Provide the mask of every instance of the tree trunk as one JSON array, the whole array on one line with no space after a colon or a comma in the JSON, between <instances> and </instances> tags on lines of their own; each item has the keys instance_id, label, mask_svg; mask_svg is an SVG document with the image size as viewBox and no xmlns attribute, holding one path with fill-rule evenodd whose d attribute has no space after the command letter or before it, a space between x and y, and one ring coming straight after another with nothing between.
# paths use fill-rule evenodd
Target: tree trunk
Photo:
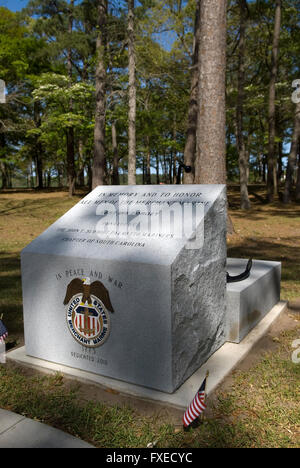
<instances>
[{"instance_id":1,"label":"tree trunk","mask_svg":"<svg viewBox=\"0 0 300 468\"><path fill-rule=\"evenodd\" d=\"M278 71L278 63L279 43L281 23L281 0L275 0L276 7L275 10L275 16L274 29L273 42L271 66L271 72L269 94L269 135L268 158L268 167L267 190L267 194L268 202L272 202L277 191L277 161L275 151L276 121L276 108L275 104L276 92L276 83Z\"/></svg>"},{"instance_id":2,"label":"tree trunk","mask_svg":"<svg viewBox=\"0 0 300 468\"><path fill-rule=\"evenodd\" d=\"M35 144L35 162L36 168L37 184L37 188L42 189L43 189L43 174L42 153L42 146L37 136ZM35 100L34 105L34 117L35 127L38 129L41 125L41 119L39 105Z\"/></svg>"},{"instance_id":3,"label":"tree trunk","mask_svg":"<svg viewBox=\"0 0 300 468\"><path fill-rule=\"evenodd\" d=\"M50 188L51 186L51 171L49 168L47 176L47 188Z\"/></svg>"},{"instance_id":4,"label":"tree trunk","mask_svg":"<svg viewBox=\"0 0 300 468\"><path fill-rule=\"evenodd\" d=\"M291 200L291 194L293 183L294 176L296 168L300 134L300 101L296 106L295 112L294 127L292 140L290 153L288 159L287 172L286 177L284 194L283 201L285 203L289 203ZM298 177L299 175L299 168L298 170Z\"/></svg>"},{"instance_id":5,"label":"tree trunk","mask_svg":"<svg viewBox=\"0 0 300 468\"><path fill-rule=\"evenodd\" d=\"M72 197L75 191L75 181L76 177L75 170L75 164L74 131L74 127L67 128L67 168L68 178L69 196ZM73 16L74 0L71 0L70 4L69 15L69 20L68 29L69 35L72 35L73 25ZM70 85L71 87L72 73L72 52L70 48L68 50L68 59L67 64L68 74L70 81ZM73 102L70 98L69 107L69 112L73 112Z\"/></svg>"},{"instance_id":6,"label":"tree trunk","mask_svg":"<svg viewBox=\"0 0 300 468\"><path fill-rule=\"evenodd\" d=\"M225 112L225 84L226 62L226 12L227 0L202 0L200 11L200 33L199 56L199 91L198 96L199 110L197 128L197 152L195 164L195 183L200 184L222 184L226 183L226 165L225 156L226 152L225 123L226 119Z\"/></svg>"},{"instance_id":7,"label":"tree trunk","mask_svg":"<svg viewBox=\"0 0 300 468\"><path fill-rule=\"evenodd\" d=\"M163 179L165 184L168 184L168 173L167 166L166 155L164 152L163 157L162 165L163 169Z\"/></svg>"},{"instance_id":8,"label":"tree trunk","mask_svg":"<svg viewBox=\"0 0 300 468\"><path fill-rule=\"evenodd\" d=\"M9 165L7 166L8 172L8 180L9 188L13 188L13 173L12 169Z\"/></svg>"},{"instance_id":9,"label":"tree trunk","mask_svg":"<svg viewBox=\"0 0 300 468\"><path fill-rule=\"evenodd\" d=\"M105 49L105 39L106 18L107 14L106 3L104 0L98 0L98 32L96 44L97 55L96 78L96 109L95 116L94 139L94 154L92 184L93 189L99 185L104 185L105 181L105 167L106 163L105 152L105 125L106 103L105 95L106 83Z\"/></svg>"},{"instance_id":10,"label":"tree trunk","mask_svg":"<svg viewBox=\"0 0 300 468\"><path fill-rule=\"evenodd\" d=\"M151 184L151 156L150 139L148 135L146 137L147 145L146 164L146 184L149 185Z\"/></svg>"},{"instance_id":11,"label":"tree trunk","mask_svg":"<svg viewBox=\"0 0 300 468\"><path fill-rule=\"evenodd\" d=\"M262 182L263 174L263 167L262 156L260 153L258 156L258 182Z\"/></svg>"},{"instance_id":12,"label":"tree trunk","mask_svg":"<svg viewBox=\"0 0 300 468\"><path fill-rule=\"evenodd\" d=\"M262 180L264 184L265 183L267 182L267 175L266 177L267 169L267 157L265 154L263 157L263 176Z\"/></svg>"},{"instance_id":13,"label":"tree trunk","mask_svg":"<svg viewBox=\"0 0 300 468\"><path fill-rule=\"evenodd\" d=\"M29 165L30 181L30 188L32 188L33 189L35 185L34 182L34 175L33 177L34 170L33 165L34 163L32 158ZM10 180L9 171L7 172L8 178L8 186L10 189Z\"/></svg>"},{"instance_id":14,"label":"tree trunk","mask_svg":"<svg viewBox=\"0 0 300 468\"><path fill-rule=\"evenodd\" d=\"M173 124L173 141L175 146L173 147L175 148L172 153L172 165L171 169L172 173L171 183L175 185L177 182L177 152L176 148L177 136L177 132L175 116L174 115Z\"/></svg>"},{"instance_id":15,"label":"tree trunk","mask_svg":"<svg viewBox=\"0 0 300 468\"><path fill-rule=\"evenodd\" d=\"M57 174L57 183L59 188L63 187L62 186L62 179L63 175L61 169L61 168L59 165L57 168L56 166Z\"/></svg>"},{"instance_id":16,"label":"tree trunk","mask_svg":"<svg viewBox=\"0 0 300 468\"><path fill-rule=\"evenodd\" d=\"M283 143L281 140L278 144L278 165L277 180L277 184L278 192L279 194L281 180L283 173Z\"/></svg>"},{"instance_id":17,"label":"tree trunk","mask_svg":"<svg viewBox=\"0 0 300 468\"><path fill-rule=\"evenodd\" d=\"M89 162L87 168L88 185L88 190L91 191L92 189L93 172L92 169L91 162Z\"/></svg>"},{"instance_id":18,"label":"tree trunk","mask_svg":"<svg viewBox=\"0 0 300 468\"><path fill-rule=\"evenodd\" d=\"M41 147L40 143L36 143L37 146L36 149L35 161L36 169L37 182L36 184L38 189L43 189L43 177L42 160L42 156Z\"/></svg>"},{"instance_id":19,"label":"tree trunk","mask_svg":"<svg viewBox=\"0 0 300 468\"><path fill-rule=\"evenodd\" d=\"M188 112L188 123L185 147L184 150L184 164L192 167L192 172L184 174L184 184L194 184L195 170L196 140L197 122L198 114L198 81L199 77L198 64L199 47L200 33L200 6L201 0L197 0L195 20L194 31L194 42L192 66L191 86L190 97Z\"/></svg>"},{"instance_id":20,"label":"tree trunk","mask_svg":"<svg viewBox=\"0 0 300 468\"><path fill-rule=\"evenodd\" d=\"M136 92L135 71L136 67L135 46L134 21L134 0L128 0L128 45L129 67L129 112L128 116L129 120L128 135L128 185L136 185Z\"/></svg>"},{"instance_id":21,"label":"tree trunk","mask_svg":"<svg viewBox=\"0 0 300 468\"><path fill-rule=\"evenodd\" d=\"M240 201L241 209L248 210L252 207L249 200L248 187L248 165L249 167L248 153L246 150L244 135L243 133L244 129L243 121L244 115L244 102L245 70L245 44L246 24L248 15L247 4L245 0L239 0L240 16L240 35L238 59L238 90L236 111L237 131L237 144L239 159L240 189Z\"/></svg>"},{"instance_id":22,"label":"tree trunk","mask_svg":"<svg viewBox=\"0 0 300 468\"><path fill-rule=\"evenodd\" d=\"M297 177L296 190L295 199L296 197L296 202L300 202L300 139L299 137L298 146L298 172Z\"/></svg>"},{"instance_id":23,"label":"tree trunk","mask_svg":"<svg viewBox=\"0 0 300 468\"><path fill-rule=\"evenodd\" d=\"M169 163L168 171L169 177L169 184L171 185L173 182L173 147L170 154Z\"/></svg>"},{"instance_id":24,"label":"tree trunk","mask_svg":"<svg viewBox=\"0 0 300 468\"><path fill-rule=\"evenodd\" d=\"M145 162L145 158L143 154L142 173L143 171L142 184L145 185L146 181L146 172L145 168L146 168Z\"/></svg>"},{"instance_id":25,"label":"tree trunk","mask_svg":"<svg viewBox=\"0 0 300 468\"><path fill-rule=\"evenodd\" d=\"M8 179L7 168L5 163L0 161L0 167L2 175L2 189L7 189L8 187Z\"/></svg>"},{"instance_id":26,"label":"tree trunk","mask_svg":"<svg viewBox=\"0 0 300 468\"><path fill-rule=\"evenodd\" d=\"M160 183L159 165L159 156L157 152L156 157L156 182L158 186Z\"/></svg>"},{"instance_id":27,"label":"tree trunk","mask_svg":"<svg viewBox=\"0 0 300 468\"><path fill-rule=\"evenodd\" d=\"M79 172L77 177L78 183L79 186L82 187L84 186L84 168L85 164L84 157L84 142L81 136L78 142L79 163Z\"/></svg>"},{"instance_id":28,"label":"tree trunk","mask_svg":"<svg viewBox=\"0 0 300 468\"><path fill-rule=\"evenodd\" d=\"M8 181L7 166L5 162L0 160L0 169L2 176L2 189L7 189L8 187ZM5 143L6 145L5 139L5 135L1 131L0 136L0 148L3 149L5 148Z\"/></svg>"},{"instance_id":29,"label":"tree trunk","mask_svg":"<svg viewBox=\"0 0 300 468\"><path fill-rule=\"evenodd\" d=\"M180 177L180 182L178 183L181 183L181 172L178 166L178 173L177 170L177 161L176 152L173 159L173 173L172 184L177 184L178 174Z\"/></svg>"},{"instance_id":30,"label":"tree trunk","mask_svg":"<svg viewBox=\"0 0 300 468\"><path fill-rule=\"evenodd\" d=\"M74 194L75 190L75 181L76 177L75 173L74 152L74 130L75 129L71 128L67 130L67 175L68 183L69 195L71 198Z\"/></svg>"},{"instance_id":31,"label":"tree trunk","mask_svg":"<svg viewBox=\"0 0 300 468\"><path fill-rule=\"evenodd\" d=\"M119 172L119 158L118 153L117 138L116 123L114 120L112 123L112 137L113 157L113 182L112 180L113 185L120 185Z\"/></svg>"}]
</instances>

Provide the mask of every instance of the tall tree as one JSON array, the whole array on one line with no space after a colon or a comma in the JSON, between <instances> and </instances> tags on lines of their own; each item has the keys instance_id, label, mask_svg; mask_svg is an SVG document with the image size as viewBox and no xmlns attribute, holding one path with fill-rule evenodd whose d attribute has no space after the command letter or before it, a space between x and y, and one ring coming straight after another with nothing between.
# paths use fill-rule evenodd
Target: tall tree
<instances>
[{"instance_id":1,"label":"tall tree","mask_svg":"<svg viewBox=\"0 0 300 468\"><path fill-rule=\"evenodd\" d=\"M128 184L132 185L136 184L136 81L135 77L136 69L135 44L134 23L134 12L135 4L134 0L128 0L128 52L129 62L128 66L129 70L129 94L128 137Z\"/></svg>"},{"instance_id":2,"label":"tall tree","mask_svg":"<svg viewBox=\"0 0 300 468\"><path fill-rule=\"evenodd\" d=\"M78 6L75 6L75 0L58 0L54 1L50 0L29 0L27 7L23 10L24 18L28 23L34 34L44 39L48 43L44 53L51 62L52 70L60 74L67 75L69 79L69 86L71 89L73 81L76 81L75 70L78 71L78 59L76 64L76 59L78 52L82 47L82 36L78 37ZM74 194L76 173L75 170L75 148L76 140L75 129L72 124L73 110L73 104L72 99L70 99L67 112L69 112L70 118L69 124L65 126L64 130L65 134L67 179L70 197ZM28 19L27 15L31 15L34 19Z\"/></svg>"},{"instance_id":3,"label":"tall tree","mask_svg":"<svg viewBox=\"0 0 300 468\"><path fill-rule=\"evenodd\" d=\"M199 75L198 66L199 52L200 30L200 8L201 0L197 0L195 17L194 34L193 54L192 65L191 84L190 99L188 113L188 123L186 139L184 151L184 161L186 165L191 167L192 171L184 174L184 183L191 184L194 182L195 170L196 139L198 111L198 83Z\"/></svg>"},{"instance_id":4,"label":"tall tree","mask_svg":"<svg viewBox=\"0 0 300 468\"><path fill-rule=\"evenodd\" d=\"M42 150L42 145L40 139L36 137L35 148L35 162L37 178L37 186L39 189L43 189L43 171ZM34 109L34 121L36 129L39 129L41 125L41 114L40 107L39 103L35 101L33 105Z\"/></svg>"},{"instance_id":5,"label":"tall tree","mask_svg":"<svg viewBox=\"0 0 300 468\"><path fill-rule=\"evenodd\" d=\"M117 137L116 122L117 121L113 120L111 129L112 133L112 139L113 159L113 167L112 184L115 185L120 185L119 170L119 158L117 142Z\"/></svg>"},{"instance_id":6,"label":"tall tree","mask_svg":"<svg viewBox=\"0 0 300 468\"><path fill-rule=\"evenodd\" d=\"M70 126L67 130L67 171L69 192L69 196L73 196L75 191L75 182L76 178L75 167L75 156L74 127L70 125ZM68 36L69 44L67 54L67 68L68 74L70 81L70 87L72 84L73 75L72 56L72 37L74 16L74 0L70 0L70 4L68 10ZM69 110L71 114L73 110L73 103L71 98L69 104Z\"/></svg>"},{"instance_id":7,"label":"tall tree","mask_svg":"<svg viewBox=\"0 0 300 468\"><path fill-rule=\"evenodd\" d=\"M295 113L295 117L293 133L291 146L290 153L288 158L288 162L284 194L284 200L283 198L284 203L289 203L291 200L291 193L297 162L297 158L299 146L300 130L300 102L296 104Z\"/></svg>"},{"instance_id":8,"label":"tall tree","mask_svg":"<svg viewBox=\"0 0 300 468\"><path fill-rule=\"evenodd\" d=\"M276 121L276 83L278 71L278 66L279 44L281 25L281 14L282 0L275 0L275 14L273 38L271 65L271 70L269 92L269 132L268 155L268 177L267 181L268 201L271 202L274 200L274 196L277 192L277 160L275 152Z\"/></svg>"},{"instance_id":9,"label":"tall tree","mask_svg":"<svg viewBox=\"0 0 300 468\"><path fill-rule=\"evenodd\" d=\"M300 202L300 139L299 137L298 144L298 171L297 175L296 190L295 197L297 202Z\"/></svg>"},{"instance_id":10,"label":"tall tree","mask_svg":"<svg viewBox=\"0 0 300 468\"><path fill-rule=\"evenodd\" d=\"M238 89L236 111L236 135L239 158L240 189L240 200L241 208L246 210L250 209L250 204L248 190L248 165L249 167L248 154L246 148L244 136L244 111L245 79L245 45L246 25L249 12L247 2L246 0L238 0L240 20L239 42L238 63Z\"/></svg>"},{"instance_id":11,"label":"tall tree","mask_svg":"<svg viewBox=\"0 0 300 468\"><path fill-rule=\"evenodd\" d=\"M199 110L197 128L197 152L195 164L195 183L204 183L209 184L226 182L226 171L225 154L226 150L225 133L225 125L226 121L225 108L225 84L226 62L226 22L227 0L202 0L200 11L200 34L199 57L199 89L198 98Z\"/></svg>"},{"instance_id":12,"label":"tall tree","mask_svg":"<svg viewBox=\"0 0 300 468\"><path fill-rule=\"evenodd\" d=\"M49 61L42 56L46 48L45 41L34 36L18 14L12 12L5 8L0 6L0 76L5 81L7 91L6 104L0 105L0 171L4 184L10 185L12 181L11 174L18 169L25 179L25 172L33 160L35 165L34 172L39 175L38 185L41 189L42 183L41 167L42 153L36 134L31 140L32 145L30 155L24 156L18 149L23 148L26 132L32 126L39 128L39 118L31 100L32 84L31 77L39 74L49 67Z\"/></svg>"},{"instance_id":13,"label":"tall tree","mask_svg":"<svg viewBox=\"0 0 300 468\"><path fill-rule=\"evenodd\" d=\"M96 48L96 75L95 79L96 97L95 125L94 130L94 153L92 187L93 188L99 185L104 185L105 181L106 164L105 147L105 133L106 111L106 75L105 52L106 33L107 21L107 1L103 0L98 0L98 22Z\"/></svg>"}]
</instances>

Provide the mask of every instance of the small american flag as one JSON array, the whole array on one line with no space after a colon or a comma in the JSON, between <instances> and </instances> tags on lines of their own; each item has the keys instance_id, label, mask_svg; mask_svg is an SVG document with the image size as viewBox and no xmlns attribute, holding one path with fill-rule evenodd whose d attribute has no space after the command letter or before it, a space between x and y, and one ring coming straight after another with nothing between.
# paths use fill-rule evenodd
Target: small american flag
<instances>
[{"instance_id":1,"label":"small american flag","mask_svg":"<svg viewBox=\"0 0 300 468\"><path fill-rule=\"evenodd\" d=\"M0 320L0 343L3 342L8 335L7 329L6 328L1 319Z\"/></svg>"},{"instance_id":2,"label":"small american flag","mask_svg":"<svg viewBox=\"0 0 300 468\"><path fill-rule=\"evenodd\" d=\"M200 388L196 394L194 398L189 407L184 414L183 419L183 423L185 427L187 427L202 413L203 413L206 408L205 399L205 392L207 375Z\"/></svg>"}]
</instances>

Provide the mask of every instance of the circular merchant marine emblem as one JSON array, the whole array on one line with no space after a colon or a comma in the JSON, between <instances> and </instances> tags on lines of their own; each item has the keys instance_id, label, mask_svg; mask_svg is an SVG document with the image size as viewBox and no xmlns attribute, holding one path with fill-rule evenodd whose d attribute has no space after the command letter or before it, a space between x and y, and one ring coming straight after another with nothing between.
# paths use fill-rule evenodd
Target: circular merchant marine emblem
<instances>
[{"instance_id":1,"label":"circular merchant marine emblem","mask_svg":"<svg viewBox=\"0 0 300 468\"><path fill-rule=\"evenodd\" d=\"M100 281L96 281L91 284L89 278L82 279L76 278L69 283L63 305L67 305L66 314L67 326L73 337L77 341L82 345L88 347L97 347L103 344L108 338L110 331L110 320L109 311L114 312L109 296L108 291Z\"/></svg>"}]
</instances>

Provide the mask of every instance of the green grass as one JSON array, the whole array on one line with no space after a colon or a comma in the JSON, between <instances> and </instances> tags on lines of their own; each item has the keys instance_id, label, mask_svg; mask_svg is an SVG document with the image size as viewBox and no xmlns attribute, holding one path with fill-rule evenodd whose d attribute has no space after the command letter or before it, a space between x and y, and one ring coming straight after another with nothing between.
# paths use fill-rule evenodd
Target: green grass
<instances>
[{"instance_id":1,"label":"green grass","mask_svg":"<svg viewBox=\"0 0 300 468\"><path fill-rule=\"evenodd\" d=\"M299 333L294 330L280 334L278 350L264 354L259 362L246 372L237 372L232 386L226 390L218 392L216 400L208 403L210 410L209 419L205 419L198 427L176 431L174 424L166 419L163 424L158 414L154 417L142 415L128 406L109 406L94 400L85 401L80 395L80 384L67 382L60 373L51 376L41 375L29 375L23 370L10 364L0 366L0 406L61 429L81 438L99 447L116 448L146 447L149 442L158 440L157 447L167 448L244 447L291 447L300 447L300 390L299 386L300 374L300 366L291 361L291 343Z\"/></svg>"},{"instance_id":2,"label":"green grass","mask_svg":"<svg viewBox=\"0 0 300 468\"><path fill-rule=\"evenodd\" d=\"M262 355L258 362L245 372L237 371L231 386L220 390L217 395L209 404L208 417L199 426L183 431L177 415L176 423L181 427L174 426L174 419L161 411L147 416L142 412L124 405L112 406L105 404L98 398L83 396L82 387L65 379L59 373L53 376L39 375L17 367L10 363L0 366L0 406L59 428L90 442L98 447L146 447L148 443L158 439L157 447L180 448L209 447L300 447L300 397L299 388L300 366L291 362L291 342L299 336L299 321L298 327L291 331L282 333L278 338L277 349ZM0 316L3 312L10 335L8 345L22 344L23 337L22 300L21 294L20 250L76 203L80 196L70 200L65 193L31 193L0 194ZM268 207L257 202L250 213L243 213L236 207L233 193L231 213L236 232L229 240L229 255L249 257L283 261L282 298L287 299L300 295L300 238L299 234L300 206L292 205L287 208L278 203Z\"/></svg>"},{"instance_id":3,"label":"green grass","mask_svg":"<svg viewBox=\"0 0 300 468\"><path fill-rule=\"evenodd\" d=\"M285 205L278 201L270 205L263 203L266 195L264 188L255 186L249 189L252 208L250 211L243 211L239 209L239 194L237 190L233 191L229 191L229 203L231 216L236 233L228 238L228 255L235 257L250 258L277 261L282 262L282 271L281 296L283 300L289 300L300 296L300 204L293 203L289 205Z\"/></svg>"},{"instance_id":4,"label":"green grass","mask_svg":"<svg viewBox=\"0 0 300 468\"><path fill-rule=\"evenodd\" d=\"M22 302L20 264L20 254L21 250L43 231L80 200L81 196L79 195L70 200L66 193L60 192L46 193L30 192L18 193L0 194L0 317L3 312L5 318L5 322L10 332L10 340L13 341L22 339L23 331Z\"/></svg>"}]
</instances>

